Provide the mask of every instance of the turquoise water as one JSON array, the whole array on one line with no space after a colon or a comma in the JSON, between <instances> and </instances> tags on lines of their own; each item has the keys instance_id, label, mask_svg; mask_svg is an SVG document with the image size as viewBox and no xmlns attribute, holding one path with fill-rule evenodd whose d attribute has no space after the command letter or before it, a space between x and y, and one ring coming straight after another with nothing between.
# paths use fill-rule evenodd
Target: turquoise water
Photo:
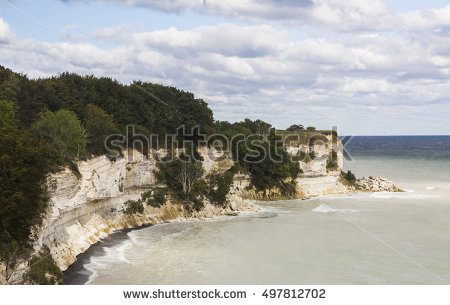
<instances>
[{"instance_id":1,"label":"turquoise water","mask_svg":"<svg viewBox=\"0 0 450 305\"><path fill-rule=\"evenodd\" d=\"M350 169L359 176L385 176L408 191L404 193L381 193L326 196L308 200L281 201L258 203L263 210L259 213L244 213L238 217L224 217L206 221L192 221L164 224L129 232L117 242L103 245L82 262L88 284L449 284L450 277L450 137L427 137L422 139L415 137L362 137L353 139L347 146L354 160L345 164L345 169Z\"/></svg>"}]
</instances>

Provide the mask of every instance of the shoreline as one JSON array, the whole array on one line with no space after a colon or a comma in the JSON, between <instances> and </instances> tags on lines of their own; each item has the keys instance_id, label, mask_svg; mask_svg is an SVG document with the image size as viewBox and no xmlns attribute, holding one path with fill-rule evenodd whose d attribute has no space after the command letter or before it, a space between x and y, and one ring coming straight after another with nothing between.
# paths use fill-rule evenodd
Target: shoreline
<instances>
[{"instance_id":1,"label":"shoreline","mask_svg":"<svg viewBox=\"0 0 450 305\"><path fill-rule=\"evenodd\" d=\"M93 273L89 270L85 268L85 264L89 263L92 256L103 253L105 248L116 246L129 239L128 233L134 231L143 229L161 224L173 223L179 221L202 220L213 219L226 216L239 217L240 213L249 211L237 211L238 215L232 215L228 213L221 215L216 215L212 217L191 217L174 219L172 220L159 223L150 224L146 224L139 226L121 229L113 232L104 238L91 245L86 251L77 255L75 260L64 272L64 285L87 285ZM284 199L274 200L247 200L257 208L251 213L258 213L264 210L257 202L297 201L307 201L316 200L322 198L326 198L329 196L335 196L353 194L368 194L369 192L358 191L356 192L341 193L320 195L307 198ZM396 192L388 192L392 194Z\"/></svg>"},{"instance_id":2,"label":"shoreline","mask_svg":"<svg viewBox=\"0 0 450 305\"><path fill-rule=\"evenodd\" d=\"M215 219L221 217L238 217L241 212L247 212L258 213L261 211L261 207L257 205L255 201L250 202L257 208L252 211L237 211L237 214L226 213L222 215L216 215L212 217L195 217L181 218L154 224L145 224L140 226L121 229L113 232L104 238L89 246L86 251L77 255L75 260L67 269L63 271L63 281L64 285L86 285L89 281L93 273L84 267L89 262L91 257L97 254L104 253L106 247L107 248L116 246L123 242L127 241L130 237L128 235L129 232L140 230L162 224L175 223L173 222L181 221L200 220ZM307 200L306 198L301 200ZM68 280L65 280L67 276Z\"/></svg>"},{"instance_id":3,"label":"shoreline","mask_svg":"<svg viewBox=\"0 0 450 305\"><path fill-rule=\"evenodd\" d=\"M112 233L103 239L90 246L85 252L81 253L76 257L76 261L67 268L63 273L64 277L63 278L64 285L86 285L89 281L93 273L85 268L85 264L89 263L91 257L100 253L104 253L104 249L109 247L113 247L129 239L128 233L132 231L144 229L158 224L148 224L133 228L127 228L116 231Z\"/></svg>"}]
</instances>

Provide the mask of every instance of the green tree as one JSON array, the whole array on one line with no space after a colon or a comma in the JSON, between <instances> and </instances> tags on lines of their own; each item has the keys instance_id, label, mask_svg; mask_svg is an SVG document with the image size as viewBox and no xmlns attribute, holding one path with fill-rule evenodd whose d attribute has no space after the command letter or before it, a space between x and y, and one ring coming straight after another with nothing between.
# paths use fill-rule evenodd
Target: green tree
<instances>
[{"instance_id":1,"label":"green tree","mask_svg":"<svg viewBox=\"0 0 450 305\"><path fill-rule=\"evenodd\" d=\"M94 154L101 154L105 152L105 147L104 142L107 136L116 132L117 128L113 120L113 117L105 112L100 108L92 104L88 104L86 108L85 120L87 139L87 147L88 151Z\"/></svg>"},{"instance_id":2,"label":"green tree","mask_svg":"<svg viewBox=\"0 0 450 305\"><path fill-rule=\"evenodd\" d=\"M0 101L0 260L6 264L7 281L19 257L27 255L29 250L29 239L32 226L41 223L41 214L45 211L47 199L45 189L45 175L47 171L46 152L46 147L29 137L17 127L15 117L14 104L6 101Z\"/></svg>"},{"instance_id":3,"label":"green tree","mask_svg":"<svg viewBox=\"0 0 450 305\"><path fill-rule=\"evenodd\" d=\"M208 198L214 205L224 206L226 202L226 197L228 194L233 183L234 171L229 169L227 172L221 173L214 172L210 173L207 177L208 189Z\"/></svg>"},{"instance_id":4,"label":"green tree","mask_svg":"<svg viewBox=\"0 0 450 305\"><path fill-rule=\"evenodd\" d=\"M248 142L248 146L254 151L258 152L255 157L249 156L244 160L244 165L248 166L251 177L252 184L259 190L265 190L277 186L284 192L284 195L290 195L296 189L291 187L291 184L295 184L295 182L290 183L284 182L290 177L292 182L298 175L300 170L297 163L292 161L290 156L282 146L272 145L268 142L261 142L256 145Z\"/></svg>"},{"instance_id":5,"label":"green tree","mask_svg":"<svg viewBox=\"0 0 450 305\"><path fill-rule=\"evenodd\" d=\"M69 161L77 157L85 151L86 141L85 131L81 124L81 123L76 114L68 110L60 110L53 112L47 110L40 113L38 120L32 125L32 131L41 138L45 140L54 154L58 156L56 161L62 162Z\"/></svg>"},{"instance_id":6,"label":"green tree","mask_svg":"<svg viewBox=\"0 0 450 305\"><path fill-rule=\"evenodd\" d=\"M193 159L189 160L183 153L180 156L171 161L158 163L159 171L156 172L157 178L160 183L164 182L173 193L180 198L188 201L192 198L191 195L196 188L196 184L200 181L205 171L201 162ZM194 194L194 196L198 194Z\"/></svg>"},{"instance_id":7,"label":"green tree","mask_svg":"<svg viewBox=\"0 0 450 305\"><path fill-rule=\"evenodd\" d=\"M288 129L287 127L287 131L302 131L304 130L304 126L300 124L293 124L295 125L291 125Z\"/></svg>"},{"instance_id":8,"label":"green tree","mask_svg":"<svg viewBox=\"0 0 450 305\"><path fill-rule=\"evenodd\" d=\"M345 177L350 183L354 184L356 181L356 177L349 169L348 171L345 175Z\"/></svg>"}]
</instances>

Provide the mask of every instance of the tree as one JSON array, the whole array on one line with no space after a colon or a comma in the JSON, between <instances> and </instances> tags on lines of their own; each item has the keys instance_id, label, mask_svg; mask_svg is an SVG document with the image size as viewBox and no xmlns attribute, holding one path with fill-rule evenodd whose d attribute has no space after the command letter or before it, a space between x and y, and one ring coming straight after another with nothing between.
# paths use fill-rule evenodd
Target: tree
<instances>
[{"instance_id":1,"label":"tree","mask_svg":"<svg viewBox=\"0 0 450 305\"><path fill-rule=\"evenodd\" d=\"M156 173L157 180L161 183L165 183L173 194L182 199L189 201L197 183L200 181L204 173L204 169L202 165L202 162L192 158L187 158L183 152L179 157L167 157L157 164L159 169ZM175 158L174 160L170 160L170 158Z\"/></svg>"},{"instance_id":2,"label":"tree","mask_svg":"<svg viewBox=\"0 0 450 305\"><path fill-rule=\"evenodd\" d=\"M287 127L287 131L302 131L304 130L304 126L300 124L296 125L295 123L294 125L291 125L288 129Z\"/></svg>"},{"instance_id":3,"label":"tree","mask_svg":"<svg viewBox=\"0 0 450 305\"><path fill-rule=\"evenodd\" d=\"M189 162L181 160L179 159L175 177L177 181L181 184L182 188L184 194L186 199L189 200L189 195L194 185L203 175L204 171L201 162Z\"/></svg>"},{"instance_id":4,"label":"tree","mask_svg":"<svg viewBox=\"0 0 450 305\"><path fill-rule=\"evenodd\" d=\"M47 200L45 189L45 177L47 170L46 153L46 147L28 136L17 127L13 102L0 101L0 260L5 263L7 281L14 271L19 258L28 255L31 228L41 222L41 214L45 211Z\"/></svg>"},{"instance_id":5,"label":"tree","mask_svg":"<svg viewBox=\"0 0 450 305\"><path fill-rule=\"evenodd\" d=\"M292 161L289 155L282 146L271 145L269 142L260 142L256 147L249 143L250 148L255 151L258 151L257 157L247 156L244 162L248 162L249 171L251 175L251 183L259 190L265 190L277 186L286 191L285 195L290 195L294 190L285 181L289 178L293 180L298 177L299 171L298 164Z\"/></svg>"},{"instance_id":6,"label":"tree","mask_svg":"<svg viewBox=\"0 0 450 305\"><path fill-rule=\"evenodd\" d=\"M308 126L310 127L307 127L307 131L316 131L316 128L312 126Z\"/></svg>"},{"instance_id":7,"label":"tree","mask_svg":"<svg viewBox=\"0 0 450 305\"><path fill-rule=\"evenodd\" d=\"M96 154L101 154L105 152L105 147L104 143L107 136L116 132L117 128L113 120L113 117L105 112L100 108L92 104L88 104L86 108L85 121L86 126L87 142L87 148L91 153Z\"/></svg>"},{"instance_id":8,"label":"tree","mask_svg":"<svg viewBox=\"0 0 450 305\"><path fill-rule=\"evenodd\" d=\"M235 172L235 167L233 167L227 171L222 173L214 172L210 173L207 177L208 188L208 192L207 196L211 203L220 206L224 206L226 202L227 196L233 183L233 179Z\"/></svg>"},{"instance_id":9,"label":"tree","mask_svg":"<svg viewBox=\"0 0 450 305\"><path fill-rule=\"evenodd\" d=\"M356 182L356 177L349 169L348 171L345 175L345 177L349 182L353 184L354 183Z\"/></svg>"},{"instance_id":10,"label":"tree","mask_svg":"<svg viewBox=\"0 0 450 305\"><path fill-rule=\"evenodd\" d=\"M57 161L61 162L69 161L77 157L85 151L86 141L85 131L81 124L81 123L76 114L68 110L60 110L53 112L47 110L40 113L38 120L31 127L32 131L39 137L45 140L54 154L59 157Z\"/></svg>"}]
</instances>

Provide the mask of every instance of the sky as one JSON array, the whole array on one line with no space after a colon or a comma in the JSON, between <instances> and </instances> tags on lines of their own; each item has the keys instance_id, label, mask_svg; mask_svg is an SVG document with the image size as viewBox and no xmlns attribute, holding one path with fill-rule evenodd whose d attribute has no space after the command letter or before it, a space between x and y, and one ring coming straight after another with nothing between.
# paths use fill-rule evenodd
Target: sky
<instances>
[{"instance_id":1,"label":"sky","mask_svg":"<svg viewBox=\"0 0 450 305\"><path fill-rule=\"evenodd\" d=\"M217 120L239 121L245 118L262 119L280 129L297 123L326 130L336 125L339 133L347 135L450 135L450 1L386 0L131 0L122 1L114 0L91 1L87 0L42 1L0 0L0 64L32 78L52 76L67 71L84 75L107 76L126 84L139 80L173 86L193 93L208 102Z\"/></svg>"}]
</instances>

